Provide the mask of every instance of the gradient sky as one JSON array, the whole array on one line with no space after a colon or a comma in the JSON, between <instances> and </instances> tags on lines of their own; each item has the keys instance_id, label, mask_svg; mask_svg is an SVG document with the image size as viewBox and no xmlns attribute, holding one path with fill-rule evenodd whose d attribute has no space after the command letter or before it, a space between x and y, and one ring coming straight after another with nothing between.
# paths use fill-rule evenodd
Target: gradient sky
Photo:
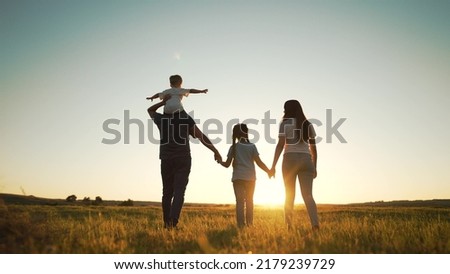
<instances>
[{"instance_id":1,"label":"gradient sky","mask_svg":"<svg viewBox=\"0 0 450 274\"><path fill-rule=\"evenodd\" d=\"M275 144L269 140L276 138L284 102L292 98L300 101L308 118L318 119L324 124L315 128L319 136L326 137L327 108L332 110L332 125L342 118L347 118L338 130L348 143L342 143L334 135L331 141L318 143L318 176L314 184L314 195L317 203L347 203L386 200L450 199L450 127L450 1L85 1L0 1L0 192L59 198L74 194L80 198L100 196L104 199L159 201L161 196L158 146L147 139L149 132L157 136L156 128L148 119L146 109L152 104L144 98L168 87L168 77L173 74L181 74L186 88L210 89L208 94L191 95L183 101L186 111L193 111L201 129L205 129L205 121L216 118L223 126L223 132L209 134L211 139L221 140L216 146L225 158L228 149L226 125L233 119L257 119L249 127L259 133L260 138L253 138L266 165L271 165ZM213 154L200 144L192 144L193 164L185 202L234 203L230 169L225 169L213 161ZM277 177L271 180L258 168L255 198L257 203L282 203L285 196L279 161ZM130 125L130 143L125 145L124 138L116 145L103 144L101 140L115 137L103 131L104 120L119 119L122 123L110 127L124 133L125 110L134 118L143 121L146 141L140 145L138 125ZM267 111L277 123L270 126L270 135L265 135L262 120ZM303 203L298 191L297 202Z\"/></svg>"}]
</instances>

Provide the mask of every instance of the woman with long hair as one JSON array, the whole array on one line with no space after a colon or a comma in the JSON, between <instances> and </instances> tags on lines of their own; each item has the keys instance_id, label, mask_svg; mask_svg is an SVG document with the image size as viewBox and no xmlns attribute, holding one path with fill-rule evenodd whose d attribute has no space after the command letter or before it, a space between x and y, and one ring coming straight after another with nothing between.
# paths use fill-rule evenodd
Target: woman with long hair
<instances>
[{"instance_id":1,"label":"woman with long hair","mask_svg":"<svg viewBox=\"0 0 450 274\"><path fill-rule=\"evenodd\" d=\"M319 223L317 211L317 207L312 194L313 179L317 177L317 152L315 140L316 135L313 126L307 119L300 104L297 100L287 100L284 105L284 115L280 127L277 146L275 150L271 173L275 173L275 168L281 154L284 151L282 166L282 171L285 188L285 203L284 207L285 215L285 221L289 229L292 228L292 219L295 196L296 180L298 177L301 193L308 212L312 227L315 230L319 229Z\"/></svg>"}]
</instances>

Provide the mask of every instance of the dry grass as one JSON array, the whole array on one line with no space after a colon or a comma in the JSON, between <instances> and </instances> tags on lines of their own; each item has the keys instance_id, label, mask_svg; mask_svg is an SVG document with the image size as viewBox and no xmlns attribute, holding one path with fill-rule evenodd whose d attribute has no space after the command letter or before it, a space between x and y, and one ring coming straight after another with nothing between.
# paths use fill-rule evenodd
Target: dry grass
<instances>
[{"instance_id":1,"label":"dry grass","mask_svg":"<svg viewBox=\"0 0 450 274\"><path fill-rule=\"evenodd\" d=\"M170 231L163 229L161 219L161 208L153 206L140 207L50 206L15 205L7 206L3 204L0 208L0 253L96 253L234 253L328 253L352 254L360 253L450 253L450 208L423 208L405 207L399 208L359 206L319 206L319 215L321 222L321 229L317 234L311 231L307 215L303 207L297 207L296 228L288 231L283 222L283 212L281 208L256 208L254 226L240 230L235 227L234 206L184 207L179 229Z\"/></svg>"}]
</instances>

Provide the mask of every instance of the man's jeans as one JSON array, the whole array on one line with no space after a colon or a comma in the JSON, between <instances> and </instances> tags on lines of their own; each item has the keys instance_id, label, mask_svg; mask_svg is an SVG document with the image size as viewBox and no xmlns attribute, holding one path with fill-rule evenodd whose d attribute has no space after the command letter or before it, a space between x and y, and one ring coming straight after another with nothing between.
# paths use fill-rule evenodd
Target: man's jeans
<instances>
[{"instance_id":1,"label":"man's jeans","mask_svg":"<svg viewBox=\"0 0 450 274\"><path fill-rule=\"evenodd\" d=\"M163 189L162 204L164 224L166 228L175 227L178 222L183 204L186 187L188 183L191 166L191 156L186 156L184 157L179 157L171 159L165 159L161 160L161 172L163 184Z\"/></svg>"}]
</instances>

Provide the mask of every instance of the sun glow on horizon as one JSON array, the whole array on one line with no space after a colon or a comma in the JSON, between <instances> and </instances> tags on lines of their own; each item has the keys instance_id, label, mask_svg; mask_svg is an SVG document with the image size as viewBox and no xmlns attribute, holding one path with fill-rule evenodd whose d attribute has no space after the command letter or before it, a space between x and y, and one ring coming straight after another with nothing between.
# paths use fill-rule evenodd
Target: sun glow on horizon
<instances>
[{"instance_id":1,"label":"sun glow on horizon","mask_svg":"<svg viewBox=\"0 0 450 274\"><path fill-rule=\"evenodd\" d=\"M284 186L282 180L278 178L272 179L267 179L263 179L257 180L255 189L254 200L254 205L271 206L279 206L284 204L285 193L284 192Z\"/></svg>"}]
</instances>

